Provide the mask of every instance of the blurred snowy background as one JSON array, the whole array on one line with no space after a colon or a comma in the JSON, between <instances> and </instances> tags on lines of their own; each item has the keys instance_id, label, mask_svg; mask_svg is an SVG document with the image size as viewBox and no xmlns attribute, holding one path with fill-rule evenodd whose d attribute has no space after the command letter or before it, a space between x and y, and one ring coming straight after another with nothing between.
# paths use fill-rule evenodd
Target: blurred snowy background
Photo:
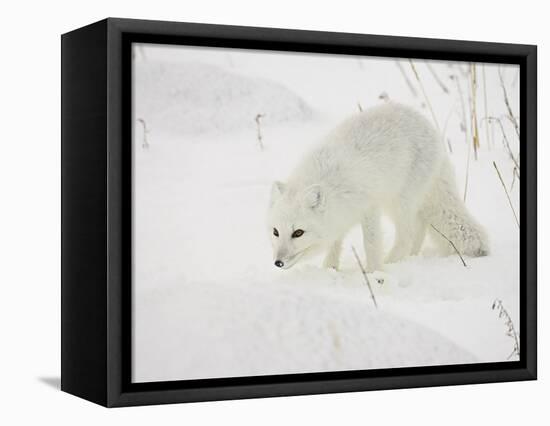
<instances>
[{"instance_id":1,"label":"blurred snowy background","mask_svg":"<svg viewBox=\"0 0 550 426\"><path fill-rule=\"evenodd\" d=\"M519 214L519 141L515 124L519 122L519 68L514 66L348 56L153 45L134 45L133 165L134 169L133 381L189 379L516 360L514 331L519 330L519 227L514 216ZM360 229L354 229L344 243L341 271L326 270L313 261L282 272L274 267L265 219L271 181L285 178L302 154L328 130L348 116L389 99L413 106L424 113L440 130L468 208L487 229L491 240L491 256L466 260L465 268L457 256L434 257L427 242L421 255L386 267L383 285L371 279L379 308L375 309L350 247L354 245L362 255ZM386 249L392 244L393 229L386 223ZM507 314L492 308L494 300L500 300Z\"/></svg>"}]
</instances>

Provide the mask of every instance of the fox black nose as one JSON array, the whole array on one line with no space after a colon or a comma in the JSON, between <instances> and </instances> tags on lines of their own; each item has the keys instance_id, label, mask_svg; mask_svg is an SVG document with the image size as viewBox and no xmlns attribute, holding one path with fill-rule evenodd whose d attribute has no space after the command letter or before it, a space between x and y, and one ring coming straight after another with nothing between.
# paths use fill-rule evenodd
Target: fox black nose
<instances>
[{"instance_id":1,"label":"fox black nose","mask_svg":"<svg viewBox=\"0 0 550 426\"><path fill-rule=\"evenodd\" d=\"M275 266L276 266L280 268L284 266L284 264L281 260L277 260L274 262Z\"/></svg>"}]
</instances>

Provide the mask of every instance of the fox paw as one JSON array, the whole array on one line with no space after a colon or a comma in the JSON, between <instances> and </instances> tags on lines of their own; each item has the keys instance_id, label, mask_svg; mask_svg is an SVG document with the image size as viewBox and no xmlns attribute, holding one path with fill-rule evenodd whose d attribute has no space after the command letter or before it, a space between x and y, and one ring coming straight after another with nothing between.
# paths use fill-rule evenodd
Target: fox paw
<instances>
[{"instance_id":1,"label":"fox paw","mask_svg":"<svg viewBox=\"0 0 550 426\"><path fill-rule=\"evenodd\" d=\"M339 261L337 260L326 258L323 262L323 267L327 269L331 269L338 270L339 268Z\"/></svg>"}]
</instances>

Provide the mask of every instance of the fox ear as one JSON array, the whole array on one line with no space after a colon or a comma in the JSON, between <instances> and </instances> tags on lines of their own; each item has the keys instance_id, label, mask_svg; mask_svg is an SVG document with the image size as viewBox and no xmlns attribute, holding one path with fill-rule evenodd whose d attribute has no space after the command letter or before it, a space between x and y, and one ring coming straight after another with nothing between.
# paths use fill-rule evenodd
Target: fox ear
<instances>
[{"instance_id":1,"label":"fox ear","mask_svg":"<svg viewBox=\"0 0 550 426\"><path fill-rule=\"evenodd\" d=\"M279 181L275 181L272 186L271 193L271 199L270 201L271 205L281 197L285 191L285 184Z\"/></svg>"},{"instance_id":2,"label":"fox ear","mask_svg":"<svg viewBox=\"0 0 550 426\"><path fill-rule=\"evenodd\" d=\"M305 192L305 198L304 198L306 206L313 210L317 210L319 211L323 209L325 204L325 197L320 184L316 184L307 188Z\"/></svg>"}]
</instances>

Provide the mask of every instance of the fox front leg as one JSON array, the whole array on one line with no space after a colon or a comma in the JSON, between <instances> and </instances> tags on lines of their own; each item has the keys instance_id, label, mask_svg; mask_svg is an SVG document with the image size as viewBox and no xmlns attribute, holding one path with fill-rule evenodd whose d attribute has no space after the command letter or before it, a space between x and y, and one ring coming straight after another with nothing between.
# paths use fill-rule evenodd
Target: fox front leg
<instances>
[{"instance_id":1,"label":"fox front leg","mask_svg":"<svg viewBox=\"0 0 550 426\"><path fill-rule=\"evenodd\" d=\"M366 257L367 272L371 273L382 269L382 247L381 238L380 215L379 209L371 209L365 216L361 224L362 228L364 248Z\"/></svg>"},{"instance_id":2,"label":"fox front leg","mask_svg":"<svg viewBox=\"0 0 550 426\"><path fill-rule=\"evenodd\" d=\"M339 264L342 246L342 240L337 240L330 247L324 260L323 265L326 268L332 268L336 270L339 268Z\"/></svg>"}]
</instances>

